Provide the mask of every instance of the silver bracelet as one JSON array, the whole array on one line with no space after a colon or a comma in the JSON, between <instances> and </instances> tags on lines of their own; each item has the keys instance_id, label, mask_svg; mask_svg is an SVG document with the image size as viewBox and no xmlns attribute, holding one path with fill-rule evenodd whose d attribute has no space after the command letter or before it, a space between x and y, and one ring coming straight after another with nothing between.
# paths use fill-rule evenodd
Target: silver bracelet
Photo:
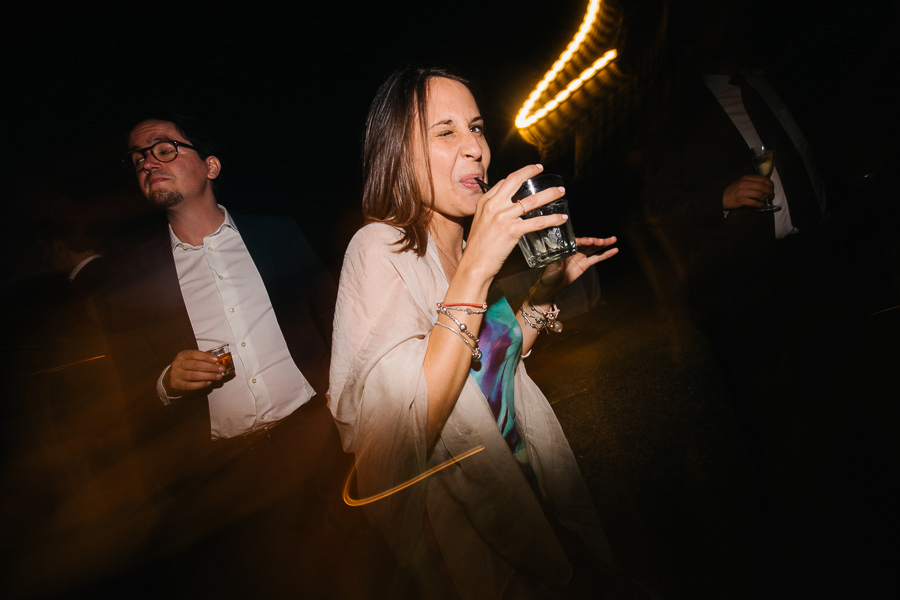
<instances>
[{"instance_id":1,"label":"silver bracelet","mask_svg":"<svg viewBox=\"0 0 900 600\"><path fill-rule=\"evenodd\" d=\"M476 346L477 346L480 340L473 334L469 331L466 324L462 323L458 320L451 314L449 312L445 306L440 306L438 310L443 314L449 318L456 324L460 331L466 335L475 342Z\"/></svg>"},{"instance_id":2,"label":"silver bracelet","mask_svg":"<svg viewBox=\"0 0 900 600\"><path fill-rule=\"evenodd\" d=\"M562 323L558 321L559 310L554 302L550 311L544 311L534 306L530 299L527 302L530 309L539 315L530 315L525 311L524 307L520 310L525 321L529 326L538 331L539 334L548 331L559 333L564 329ZM533 323L531 319L535 319Z\"/></svg>"},{"instance_id":3,"label":"silver bracelet","mask_svg":"<svg viewBox=\"0 0 900 600\"><path fill-rule=\"evenodd\" d=\"M521 312L526 324L530 326L531 328L536 330L540 334L542 331L542 327L536 323L532 322L528 315L522 307ZM532 316L536 321L540 318Z\"/></svg>"},{"instance_id":4,"label":"silver bracelet","mask_svg":"<svg viewBox=\"0 0 900 600\"><path fill-rule=\"evenodd\" d=\"M478 346L477 339L474 348L468 341L462 331L459 331L443 323L436 321L435 324L443 327L458 335L472 352L472 360L476 361L480 361L482 357L482 352Z\"/></svg>"},{"instance_id":5,"label":"silver bracelet","mask_svg":"<svg viewBox=\"0 0 900 600\"><path fill-rule=\"evenodd\" d=\"M481 308L474 308L473 305L446 305L441 302L437 303L438 309L442 311L446 309L459 311L468 314L485 314L488 307L486 303L482 304Z\"/></svg>"}]
</instances>

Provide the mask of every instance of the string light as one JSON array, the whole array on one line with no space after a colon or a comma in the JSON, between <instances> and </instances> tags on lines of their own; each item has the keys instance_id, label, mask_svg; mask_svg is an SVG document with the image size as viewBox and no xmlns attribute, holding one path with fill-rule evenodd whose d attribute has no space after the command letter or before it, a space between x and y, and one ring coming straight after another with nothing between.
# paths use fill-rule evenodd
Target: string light
<instances>
[{"instance_id":1,"label":"string light","mask_svg":"<svg viewBox=\"0 0 900 600\"><path fill-rule=\"evenodd\" d=\"M566 85L564 89L542 107L531 114L531 110L566 65L572 58L587 36L597 16L600 6L600 0L591 0L581 27L566 49L530 95L517 116L515 122L516 126L521 129L528 127L548 114L563 102L576 90L617 56L616 50L609 50L576 78Z\"/></svg>"}]
</instances>

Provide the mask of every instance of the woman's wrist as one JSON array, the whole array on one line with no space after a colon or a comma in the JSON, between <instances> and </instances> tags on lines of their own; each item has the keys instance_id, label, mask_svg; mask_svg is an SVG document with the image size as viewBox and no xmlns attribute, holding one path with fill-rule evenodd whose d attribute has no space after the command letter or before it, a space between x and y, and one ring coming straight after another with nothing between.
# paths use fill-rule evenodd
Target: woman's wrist
<instances>
[{"instance_id":1,"label":"woman's wrist","mask_svg":"<svg viewBox=\"0 0 900 600\"><path fill-rule=\"evenodd\" d=\"M553 303L555 296L559 293L567 286L566 275L567 261L559 261L546 266L541 270L540 275L532 286L529 292L529 297L533 299L536 304L547 305Z\"/></svg>"},{"instance_id":2,"label":"woman's wrist","mask_svg":"<svg viewBox=\"0 0 900 600\"><path fill-rule=\"evenodd\" d=\"M533 285L530 289L525 302L530 302L543 308L548 307L554 303L556 292L557 294L556 286L547 285L543 280L543 272L542 275Z\"/></svg>"},{"instance_id":3,"label":"woman's wrist","mask_svg":"<svg viewBox=\"0 0 900 600\"><path fill-rule=\"evenodd\" d=\"M545 307L536 304L529 296L524 302L520 311L523 319L526 325L535 330L539 334L545 332L551 332L558 333L562 332L563 326L558 320L560 311L556 304L551 302Z\"/></svg>"},{"instance_id":4,"label":"woman's wrist","mask_svg":"<svg viewBox=\"0 0 900 600\"><path fill-rule=\"evenodd\" d=\"M470 290L482 290L486 297L487 290L497 273L486 267L483 261L478 261L474 254L464 252L457 269L456 273L453 278L453 284L459 284Z\"/></svg>"}]
</instances>

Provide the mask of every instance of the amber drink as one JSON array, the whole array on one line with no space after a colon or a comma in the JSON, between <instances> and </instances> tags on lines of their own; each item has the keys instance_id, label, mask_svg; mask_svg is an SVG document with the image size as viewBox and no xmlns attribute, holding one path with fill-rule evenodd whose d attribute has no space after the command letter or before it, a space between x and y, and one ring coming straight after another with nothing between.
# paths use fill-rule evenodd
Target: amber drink
<instances>
[{"instance_id":1,"label":"amber drink","mask_svg":"<svg viewBox=\"0 0 900 600\"><path fill-rule=\"evenodd\" d=\"M223 375L228 376L234 373L234 365L232 355L228 344L224 344L208 351L217 358L217 363L221 365L225 368Z\"/></svg>"}]
</instances>

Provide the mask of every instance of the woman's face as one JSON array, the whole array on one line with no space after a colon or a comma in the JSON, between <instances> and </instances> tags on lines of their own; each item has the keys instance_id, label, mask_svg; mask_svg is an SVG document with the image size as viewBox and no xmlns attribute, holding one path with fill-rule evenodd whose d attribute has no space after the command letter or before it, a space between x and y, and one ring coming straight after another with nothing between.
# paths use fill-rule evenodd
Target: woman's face
<instances>
[{"instance_id":1,"label":"woman's face","mask_svg":"<svg viewBox=\"0 0 900 600\"><path fill-rule=\"evenodd\" d=\"M428 154L434 188L434 212L452 219L472 216L482 192L475 178L485 179L490 160L490 150L484 137L482 117L471 93L465 85L447 78L434 78L429 81L426 108L426 138L424 146ZM424 173L424 160L419 156L417 172ZM423 176L420 185L427 190L427 181Z\"/></svg>"}]
</instances>

